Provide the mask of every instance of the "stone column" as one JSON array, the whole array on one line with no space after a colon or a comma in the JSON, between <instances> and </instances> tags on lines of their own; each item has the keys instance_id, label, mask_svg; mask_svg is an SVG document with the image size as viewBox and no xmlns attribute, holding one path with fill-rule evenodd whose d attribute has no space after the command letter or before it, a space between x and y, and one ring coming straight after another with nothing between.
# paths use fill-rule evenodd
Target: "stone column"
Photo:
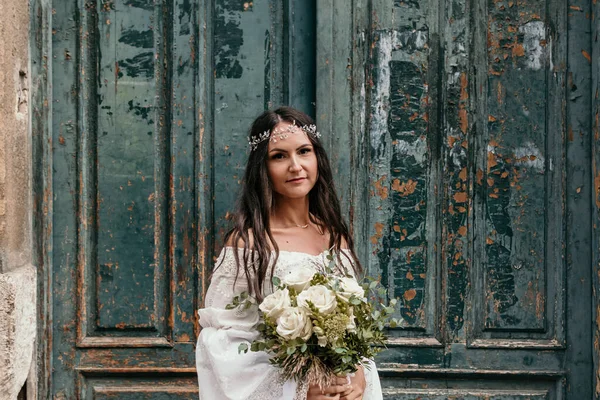
<instances>
[{"instance_id":1,"label":"stone column","mask_svg":"<svg viewBox=\"0 0 600 400\"><path fill-rule=\"evenodd\" d=\"M36 270L32 264L31 134L29 93L30 83L29 27L30 16L28 0L1 0L0 5L0 289L0 399L15 399L28 378L30 370L35 370L34 359L36 328ZM34 393L28 393L28 398L33 398ZM36 385L27 385L32 389Z\"/></svg>"}]
</instances>

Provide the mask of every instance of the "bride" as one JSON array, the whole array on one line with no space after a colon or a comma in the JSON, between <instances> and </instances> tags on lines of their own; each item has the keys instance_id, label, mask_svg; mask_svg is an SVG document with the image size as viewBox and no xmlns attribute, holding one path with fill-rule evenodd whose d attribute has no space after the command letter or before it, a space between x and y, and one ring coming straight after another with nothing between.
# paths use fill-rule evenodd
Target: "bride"
<instances>
[{"instance_id":1,"label":"bride","mask_svg":"<svg viewBox=\"0 0 600 400\"><path fill-rule=\"evenodd\" d=\"M333 386L321 389L282 379L277 368L269 363L269 356L263 352L238 353L238 344L252 342L258 335L255 328L259 320L257 306L246 310L225 308L237 294L246 291L259 301L272 291L271 276L281 277L300 265L311 265L316 271L324 267L326 250L332 250L346 271L357 275L362 270L353 248L353 240L341 215L339 201L334 189L332 173L327 156L319 141L319 134L310 117L290 107L282 107L272 111L266 111L255 120L250 130L249 143L251 148L233 228L225 237L225 245L218 259L205 300L205 307L198 311L202 329L198 338L196 356L200 398L207 400L236 399L285 400L289 399L326 400L383 399L375 364L365 359L367 367L359 366L355 374L338 378Z\"/></svg>"}]
</instances>

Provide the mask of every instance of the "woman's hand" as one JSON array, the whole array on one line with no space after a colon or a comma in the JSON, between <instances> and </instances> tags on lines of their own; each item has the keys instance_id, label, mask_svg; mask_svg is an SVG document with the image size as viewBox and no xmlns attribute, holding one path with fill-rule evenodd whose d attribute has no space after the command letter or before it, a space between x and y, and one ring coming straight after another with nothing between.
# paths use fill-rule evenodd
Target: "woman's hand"
<instances>
[{"instance_id":1,"label":"woman's hand","mask_svg":"<svg viewBox=\"0 0 600 400\"><path fill-rule=\"evenodd\" d=\"M366 381L363 366L359 365L356 373L352 376L350 376L350 383L346 382L345 389L340 395L340 400L361 400L365 390L366 386Z\"/></svg>"},{"instance_id":2,"label":"woman's hand","mask_svg":"<svg viewBox=\"0 0 600 400\"><path fill-rule=\"evenodd\" d=\"M311 385L307 393L307 400L340 400L340 394L347 390L348 390L348 382L346 377L337 377L333 385L322 389L317 385Z\"/></svg>"}]
</instances>

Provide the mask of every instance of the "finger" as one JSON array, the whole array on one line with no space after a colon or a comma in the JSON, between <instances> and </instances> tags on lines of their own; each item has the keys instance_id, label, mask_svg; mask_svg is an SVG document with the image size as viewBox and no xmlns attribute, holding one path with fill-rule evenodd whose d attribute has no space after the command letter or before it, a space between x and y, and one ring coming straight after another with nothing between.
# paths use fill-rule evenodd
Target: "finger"
<instances>
[{"instance_id":1,"label":"finger","mask_svg":"<svg viewBox=\"0 0 600 400\"><path fill-rule=\"evenodd\" d=\"M322 393L327 394L337 394L342 393L347 389L346 385L333 385L323 389Z\"/></svg>"},{"instance_id":2,"label":"finger","mask_svg":"<svg viewBox=\"0 0 600 400\"><path fill-rule=\"evenodd\" d=\"M353 387L349 388L349 389L342 393L340 393L340 400L349 400L360 399L362 398L362 394L360 391Z\"/></svg>"},{"instance_id":3,"label":"finger","mask_svg":"<svg viewBox=\"0 0 600 400\"><path fill-rule=\"evenodd\" d=\"M335 383L337 385L342 385L350 383L350 377L345 375L346 376L336 376Z\"/></svg>"}]
</instances>

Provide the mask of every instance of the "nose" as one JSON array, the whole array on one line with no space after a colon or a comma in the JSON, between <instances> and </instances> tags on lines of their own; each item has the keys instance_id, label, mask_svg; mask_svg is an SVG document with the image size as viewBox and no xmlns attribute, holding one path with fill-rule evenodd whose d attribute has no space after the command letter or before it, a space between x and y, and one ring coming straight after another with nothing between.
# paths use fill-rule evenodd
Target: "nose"
<instances>
[{"instance_id":1,"label":"nose","mask_svg":"<svg viewBox=\"0 0 600 400\"><path fill-rule=\"evenodd\" d=\"M302 166L300 165L299 160L295 157L291 157L290 160L290 165L289 170L292 172L302 171Z\"/></svg>"}]
</instances>

